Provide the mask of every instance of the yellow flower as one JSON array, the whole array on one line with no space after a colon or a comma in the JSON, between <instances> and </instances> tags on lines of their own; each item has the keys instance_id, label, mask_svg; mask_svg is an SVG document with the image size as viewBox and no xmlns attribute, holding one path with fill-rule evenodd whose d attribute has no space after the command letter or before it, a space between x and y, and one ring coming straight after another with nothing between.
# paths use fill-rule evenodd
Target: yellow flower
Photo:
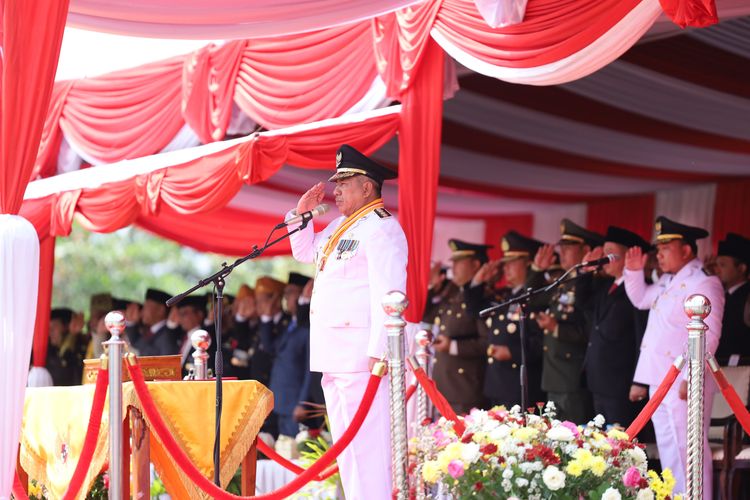
<instances>
[{"instance_id":1,"label":"yellow flower","mask_svg":"<svg viewBox=\"0 0 750 500\"><path fill-rule=\"evenodd\" d=\"M477 432L472 436L472 440L477 443L485 443L488 441L489 437L488 433L484 432Z\"/></svg>"},{"instance_id":2,"label":"yellow flower","mask_svg":"<svg viewBox=\"0 0 750 500\"><path fill-rule=\"evenodd\" d=\"M566 467L566 472L572 476L579 477L582 473L584 469L583 468L578 460L570 461Z\"/></svg>"},{"instance_id":3,"label":"yellow flower","mask_svg":"<svg viewBox=\"0 0 750 500\"><path fill-rule=\"evenodd\" d=\"M592 472L598 477L601 477L604 473L606 471L607 467L605 460L601 457L595 457L592 462L590 467Z\"/></svg>"},{"instance_id":4,"label":"yellow flower","mask_svg":"<svg viewBox=\"0 0 750 500\"><path fill-rule=\"evenodd\" d=\"M592 433L592 437L595 439L593 440L600 441L605 439L605 435L598 431L596 431Z\"/></svg>"},{"instance_id":5,"label":"yellow flower","mask_svg":"<svg viewBox=\"0 0 750 500\"><path fill-rule=\"evenodd\" d=\"M523 427L513 430L512 435L520 441L525 442L529 442L538 435L539 431L536 429L528 427Z\"/></svg>"},{"instance_id":6,"label":"yellow flower","mask_svg":"<svg viewBox=\"0 0 750 500\"><path fill-rule=\"evenodd\" d=\"M28 493L29 496L34 496L40 498L41 498L43 493L42 490L41 486L36 481L32 481L29 486Z\"/></svg>"},{"instance_id":7,"label":"yellow flower","mask_svg":"<svg viewBox=\"0 0 750 500\"><path fill-rule=\"evenodd\" d=\"M425 481L429 483L433 483L437 482L440 476L440 472L438 464L436 461L426 461L422 467L422 476Z\"/></svg>"},{"instance_id":8,"label":"yellow flower","mask_svg":"<svg viewBox=\"0 0 750 500\"><path fill-rule=\"evenodd\" d=\"M594 457L593 457L592 453L588 450L583 448L579 448L573 455L574 459L578 461L583 470L590 468Z\"/></svg>"},{"instance_id":9,"label":"yellow flower","mask_svg":"<svg viewBox=\"0 0 750 500\"><path fill-rule=\"evenodd\" d=\"M615 428L611 428L607 433L608 437L615 439L624 441L628 441L630 439L627 433Z\"/></svg>"}]
</instances>

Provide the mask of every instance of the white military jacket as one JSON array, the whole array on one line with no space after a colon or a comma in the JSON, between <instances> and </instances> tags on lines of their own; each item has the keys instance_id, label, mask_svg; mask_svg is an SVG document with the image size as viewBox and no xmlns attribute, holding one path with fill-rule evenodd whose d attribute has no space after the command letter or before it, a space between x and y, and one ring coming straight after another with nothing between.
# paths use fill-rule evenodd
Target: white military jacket
<instances>
[{"instance_id":1,"label":"white military jacket","mask_svg":"<svg viewBox=\"0 0 750 500\"><path fill-rule=\"evenodd\" d=\"M369 357L379 358L387 353L387 335L383 325L386 317L381 304L383 296L393 290L406 291L407 242L401 224L384 209L379 209L362 217L342 235L336 248L330 254L323 269L317 272L310 307L310 370L331 373L368 372ZM299 261L319 265L326 243L346 217L340 215L322 231L315 234L312 224L290 237L293 256ZM295 229L299 224L287 228Z\"/></svg>"},{"instance_id":2,"label":"white military jacket","mask_svg":"<svg viewBox=\"0 0 750 500\"><path fill-rule=\"evenodd\" d=\"M709 328L706 334L706 351L714 354L720 339L725 298L721 282L717 277L705 275L700 260L695 259L686 265L676 274L663 274L657 283L650 285L645 284L644 271L624 270L626 294L634 306L640 309L650 309L647 326L641 345L641 350L634 377L634 382L651 385L657 385L662 381L674 359L686 350L688 336L686 326L690 320L684 311L684 301L688 296L698 293L706 296L711 301L712 311L705 321ZM687 378L686 368L683 372L683 378Z\"/></svg>"}]
</instances>

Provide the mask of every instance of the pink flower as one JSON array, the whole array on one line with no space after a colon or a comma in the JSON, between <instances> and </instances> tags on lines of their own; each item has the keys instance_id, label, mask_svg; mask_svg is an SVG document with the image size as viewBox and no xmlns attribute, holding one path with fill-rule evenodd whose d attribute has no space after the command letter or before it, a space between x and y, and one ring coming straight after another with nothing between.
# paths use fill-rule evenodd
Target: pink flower
<instances>
[{"instance_id":1,"label":"pink flower","mask_svg":"<svg viewBox=\"0 0 750 500\"><path fill-rule=\"evenodd\" d=\"M568 421L562 421L561 425L569 429L576 437L580 437L580 432L577 425L575 423Z\"/></svg>"},{"instance_id":2,"label":"pink flower","mask_svg":"<svg viewBox=\"0 0 750 500\"><path fill-rule=\"evenodd\" d=\"M462 462L458 460L452 460L448 466L448 472L454 479L458 479L460 477L464 475L464 466Z\"/></svg>"},{"instance_id":3,"label":"pink flower","mask_svg":"<svg viewBox=\"0 0 750 500\"><path fill-rule=\"evenodd\" d=\"M623 476L623 483L626 487L633 488L638 487L641 482L642 477L639 471L636 467L631 467L627 469L627 470Z\"/></svg>"}]
</instances>

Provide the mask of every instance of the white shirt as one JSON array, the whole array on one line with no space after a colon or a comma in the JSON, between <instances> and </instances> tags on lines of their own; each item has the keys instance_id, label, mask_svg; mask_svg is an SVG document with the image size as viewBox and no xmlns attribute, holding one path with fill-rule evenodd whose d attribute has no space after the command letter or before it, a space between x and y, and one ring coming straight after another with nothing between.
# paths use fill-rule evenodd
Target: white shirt
<instances>
[{"instance_id":1,"label":"white shirt","mask_svg":"<svg viewBox=\"0 0 750 500\"><path fill-rule=\"evenodd\" d=\"M650 285L646 284L643 270L634 271L625 269L624 280L627 294L633 305L639 309L650 309L647 327L642 341L640 354L634 378L635 382L651 385L658 385L666 374L674 359L686 350L687 342L687 331L686 326L689 320L684 311L684 301L690 295L699 293L706 296L711 302L712 309L705 321L709 328L706 334L706 350L713 353L717 349L721 333L721 326L725 299L722 285L716 276L708 276L703 272L701 263L697 258L688 263L676 274L663 274L657 283ZM683 370L683 377L687 378L687 370Z\"/></svg>"},{"instance_id":2,"label":"white shirt","mask_svg":"<svg viewBox=\"0 0 750 500\"><path fill-rule=\"evenodd\" d=\"M382 298L392 290L406 291L407 242L402 229L396 219L381 210L380 214L372 212L361 218L343 234L339 241L341 250L334 249L329 256L323 269L317 273L310 305L310 370L327 373L347 373L368 371L369 357L382 357L387 351L384 323L386 316L382 306ZM299 261L319 265L326 243L346 218L341 215L319 233L314 232L312 222L303 230L290 236L293 255ZM298 225L287 227L291 232Z\"/></svg>"}]
</instances>

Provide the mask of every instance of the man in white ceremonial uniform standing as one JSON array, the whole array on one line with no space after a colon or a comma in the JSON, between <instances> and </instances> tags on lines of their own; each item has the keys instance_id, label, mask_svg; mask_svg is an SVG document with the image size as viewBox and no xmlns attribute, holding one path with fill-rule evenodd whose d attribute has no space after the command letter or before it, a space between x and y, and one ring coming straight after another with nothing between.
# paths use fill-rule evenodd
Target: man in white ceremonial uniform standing
<instances>
[{"instance_id":1,"label":"man in white ceremonial uniform standing","mask_svg":"<svg viewBox=\"0 0 750 500\"><path fill-rule=\"evenodd\" d=\"M301 262L315 262L316 276L310 307L310 370L323 372L322 383L333 438L337 441L348 427L362 399L372 368L387 352L387 335L383 325L386 317L381 304L382 298L392 290L406 291L407 243L401 226L382 205L381 188L384 180L395 178L395 173L373 161L348 145L342 145L336 156L336 174L328 180L336 183L334 194L337 207L342 215L329 224L323 231L315 233L311 224L300 232L291 235L291 245L294 257ZM353 441L340 456L338 463L347 500L384 500L392 497L390 428L387 379L384 378L362 427ZM295 210L287 214L287 218L312 210L324 199L324 185L320 182L302 196ZM289 225L290 232L300 225Z\"/></svg>"},{"instance_id":2,"label":"man in white ceremonial uniform standing","mask_svg":"<svg viewBox=\"0 0 750 500\"><path fill-rule=\"evenodd\" d=\"M647 257L638 246L630 248L626 255L624 279L627 296L638 309L650 309L649 316L633 381L648 386L648 394L653 394L676 357L686 351L688 336L686 326L689 320L684 311L684 300L692 294L702 294L710 300L712 310L706 321L709 328L706 334L706 352L715 352L719 343L724 305L724 293L719 279L704 272L701 261L696 258L697 251L696 240L708 237L708 231L675 222L661 216L656 219L657 259L663 274L654 285L646 285L643 269ZM687 366L652 416L662 468L671 468L676 481L674 493L684 493L686 489L687 441L687 383L688 371ZM709 375L706 379L704 394L704 457L703 498L712 499L712 460L707 438L713 399L716 387ZM630 399L645 399L647 389L633 386Z\"/></svg>"}]
</instances>

